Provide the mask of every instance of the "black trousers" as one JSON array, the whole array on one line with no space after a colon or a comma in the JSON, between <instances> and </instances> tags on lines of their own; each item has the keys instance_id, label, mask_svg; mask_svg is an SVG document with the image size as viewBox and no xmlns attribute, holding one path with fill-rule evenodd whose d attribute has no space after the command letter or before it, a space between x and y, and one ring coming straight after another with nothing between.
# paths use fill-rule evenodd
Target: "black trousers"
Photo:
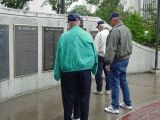
<instances>
[{"instance_id":1,"label":"black trousers","mask_svg":"<svg viewBox=\"0 0 160 120\"><path fill-rule=\"evenodd\" d=\"M98 55L98 69L96 74L95 77L97 88L96 86L97 90L98 91L102 91L103 81L103 79L102 76L104 70L106 85L105 90L110 90L109 81L109 79L108 74L109 74L107 70L105 68L106 65L104 61L104 57Z\"/></svg>"},{"instance_id":2,"label":"black trousers","mask_svg":"<svg viewBox=\"0 0 160 120\"><path fill-rule=\"evenodd\" d=\"M91 87L91 70L83 70L81 71L67 72L63 72L61 75L61 82L62 98L64 110L64 120L72 120L71 117L73 109L75 102L75 101L79 101L79 109L80 113L77 114L80 114L80 120L88 120L89 108L90 93ZM78 94L79 100L76 99L76 97Z\"/></svg>"},{"instance_id":3,"label":"black trousers","mask_svg":"<svg viewBox=\"0 0 160 120\"><path fill-rule=\"evenodd\" d=\"M80 118L80 101L79 94L76 94L75 99L73 111L73 118L76 119Z\"/></svg>"}]
</instances>

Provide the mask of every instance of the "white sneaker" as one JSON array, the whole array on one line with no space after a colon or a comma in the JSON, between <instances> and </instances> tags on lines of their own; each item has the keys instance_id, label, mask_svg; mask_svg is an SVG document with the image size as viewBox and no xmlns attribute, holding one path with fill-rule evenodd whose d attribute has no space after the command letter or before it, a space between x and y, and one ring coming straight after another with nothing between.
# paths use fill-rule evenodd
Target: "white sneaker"
<instances>
[{"instance_id":1,"label":"white sneaker","mask_svg":"<svg viewBox=\"0 0 160 120\"><path fill-rule=\"evenodd\" d=\"M93 92L94 94L101 95L103 94L103 91L97 91L97 90Z\"/></svg>"},{"instance_id":2,"label":"white sneaker","mask_svg":"<svg viewBox=\"0 0 160 120\"><path fill-rule=\"evenodd\" d=\"M124 103L120 103L120 107L123 108L130 110L134 109L131 107L133 106L129 106Z\"/></svg>"},{"instance_id":3,"label":"white sneaker","mask_svg":"<svg viewBox=\"0 0 160 120\"><path fill-rule=\"evenodd\" d=\"M76 119L73 118L73 120L80 120L80 118Z\"/></svg>"},{"instance_id":4,"label":"white sneaker","mask_svg":"<svg viewBox=\"0 0 160 120\"><path fill-rule=\"evenodd\" d=\"M110 95L111 91L110 90L106 90L105 93L106 95Z\"/></svg>"},{"instance_id":5,"label":"white sneaker","mask_svg":"<svg viewBox=\"0 0 160 120\"><path fill-rule=\"evenodd\" d=\"M118 114L119 114L119 110L117 109L115 109L111 106L107 107L104 109L104 110L109 113Z\"/></svg>"}]
</instances>

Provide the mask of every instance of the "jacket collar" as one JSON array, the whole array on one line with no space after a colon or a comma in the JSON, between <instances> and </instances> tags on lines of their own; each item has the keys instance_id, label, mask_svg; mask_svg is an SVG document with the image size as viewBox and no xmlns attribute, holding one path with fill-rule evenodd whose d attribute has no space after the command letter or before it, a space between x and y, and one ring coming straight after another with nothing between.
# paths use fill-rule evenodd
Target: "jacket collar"
<instances>
[{"instance_id":1,"label":"jacket collar","mask_svg":"<svg viewBox=\"0 0 160 120\"><path fill-rule=\"evenodd\" d=\"M113 27L113 29L122 25L124 24L122 22L118 24Z\"/></svg>"}]
</instances>

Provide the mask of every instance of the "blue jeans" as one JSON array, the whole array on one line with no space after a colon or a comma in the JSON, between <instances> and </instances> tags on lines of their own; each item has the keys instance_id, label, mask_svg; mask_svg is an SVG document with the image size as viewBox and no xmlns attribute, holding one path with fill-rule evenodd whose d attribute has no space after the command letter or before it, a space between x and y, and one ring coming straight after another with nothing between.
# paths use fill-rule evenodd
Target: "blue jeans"
<instances>
[{"instance_id":1,"label":"blue jeans","mask_svg":"<svg viewBox=\"0 0 160 120\"><path fill-rule=\"evenodd\" d=\"M110 67L109 77L110 79L110 85L112 93L111 94L112 102L111 104L114 109L119 109L119 93L120 95L119 87L121 88L123 96L123 100L126 105L131 106L130 92L128 87L128 83L126 79L126 70L129 62L128 58L127 60L121 60L113 61L113 62Z\"/></svg>"}]
</instances>

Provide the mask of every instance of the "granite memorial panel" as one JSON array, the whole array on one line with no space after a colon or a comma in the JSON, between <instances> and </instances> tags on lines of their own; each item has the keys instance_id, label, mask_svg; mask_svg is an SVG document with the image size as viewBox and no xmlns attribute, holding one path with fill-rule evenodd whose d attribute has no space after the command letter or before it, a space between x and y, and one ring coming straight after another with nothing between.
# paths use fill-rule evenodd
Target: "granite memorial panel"
<instances>
[{"instance_id":1,"label":"granite memorial panel","mask_svg":"<svg viewBox=\"0 0 160 120\"><path fill-rule=\"evenodd\" d=\"M38 71L38 27L36 26L31 26L19 25L15 25L15 46L14 44L15 50L14 48L15 56L15 76L25 75L33 73L37 73Z\"/></svg>"},{"instance_id":2,"label":"granite memorial panel","mask_svg":"<svg viewBox=\"0 0 160 120\"><path fill-rule=\"evenodd\" d=\"M9 26L7 25L0 25L0 80L9 78Z\"/></svg>"},{"instance_id":3,"label":"granite memorial panel","mask_svg":"<svg viewBox=\"0 0 160 120\"><path fill-rule=\"evenodd\" d=\"M43 49L43 70L45 71L49 70L53 70L55 60L56 52L57 43L60 36L63 32L65 30L61 27L43 27L43 46L44 44Z\"/></svg>"}]
</instances>

